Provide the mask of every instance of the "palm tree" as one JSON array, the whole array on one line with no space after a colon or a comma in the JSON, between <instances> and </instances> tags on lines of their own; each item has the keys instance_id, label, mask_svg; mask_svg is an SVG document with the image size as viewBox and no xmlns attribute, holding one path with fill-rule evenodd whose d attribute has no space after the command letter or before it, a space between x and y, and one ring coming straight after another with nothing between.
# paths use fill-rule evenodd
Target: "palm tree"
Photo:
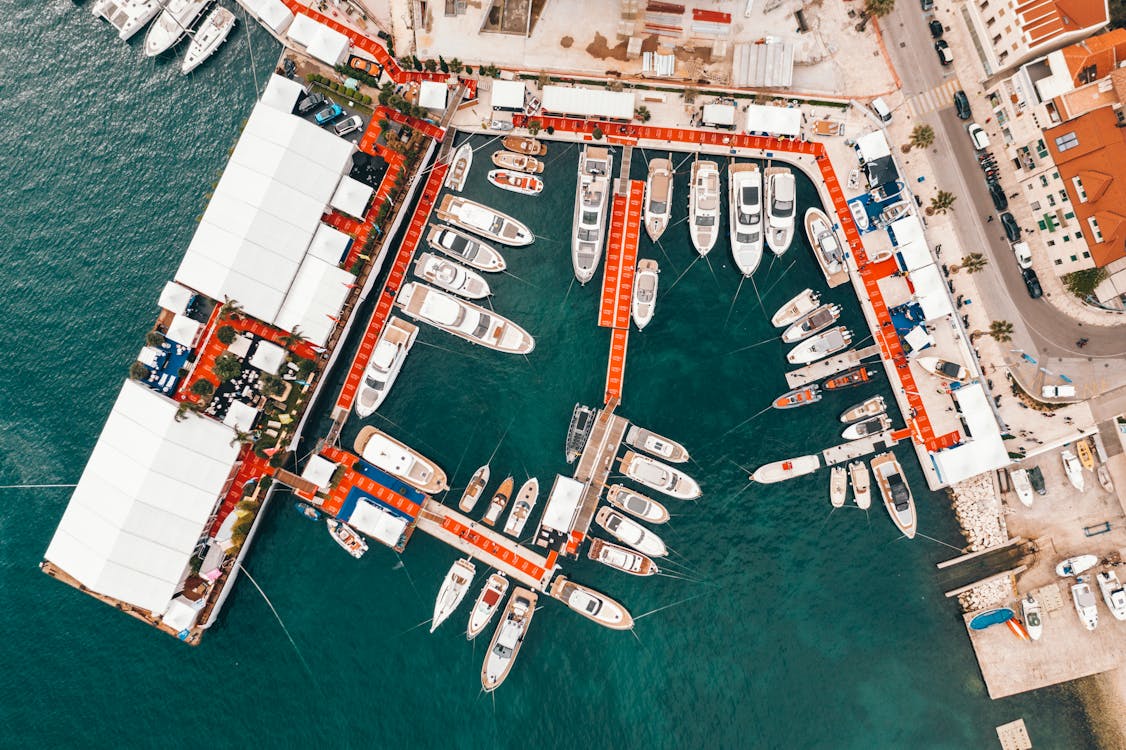
<instances>
[{"instance_id":1,"label":"palm tree","mask_svg":"<svg viewBox=\"0 0 1126 750\"><path fill-rule=\"evenodd\" d=\"M984 269L988 264L988 258L981 253L976 252L962 258L961 267L971 274L976 273Z\"/></svg>"},{"instance_id":2,"label":"palm tree","mask_svg":"<svg viewBox=\"0 0 1126 750\"><path fill-rule=\"evenodd\" d=\"M185 419L188 413L196 413L202 409L202 405L200 403L193 401L181 401L174 416L174 421L181 422Z\"/></svg>"},{"instance_id":3,"label":"palm tree","mask_svg":"<svg viewBox=\"0 0 1126 750\"><path fill-rule=\"evenodd\" d=\"M651 118L651 114L646 106L639 106L635 112L636 119L642 123L648 122Z\"/></svg>"},{"instance_id":4,"label":"palm tree","mask_svg":"<svg viewBox=\"0 0 1126 750\"><path fill-rule=\"evenodd\" d=\"M895 8L895 0L865 0L864 9L868 14L877 18L881 18L889 14Z\"/></svg>"},{"instance_id":5,"label":"palm tree","mask_svg":"<svg viewBox=\"0 0 1126 750\"><path fill-rule=\"evenodd\" d=\"M455 57L448 61L448 65L449 69L452 73L457 74L461 73L464 69L464 65L459 59Z\"/></svg>"},{"instance_id":6,"label":"palm tree","mask_svg":"<svg viewBox=\"0 0 1126 750\"><path fill-rule=\"evenodd\" d=\"M431 59L427 59L423 65L426 71L430 72L434 72L439 68L438 64L435 60Z\"/></svg>"},{"instance_id":7,"label":"palm tree","mask_svg":"<svg viewBox=\"0 0 1126 750\"><path fill-rule=\"evenodd\" d=\"M538 85L541 90L545 87L551 83L551 77L545 70L538 75L537 80Z\"/></svg>"},{"instance_id":8,"label":"palm tree","mask_svg":"<svg viewBox=\"0 0 1126 750\"><path fill-rule=\"evenodd\" d=\"M131 379L136 380L144 380L148 378L150 374L150 369L142 363L138 361L134 361L130 366L129 374Z\"/></svg>"},{"instance_id":9,"label":"palm tree","mask_svg":"<svg viewBox=\"0 0 1126 750\"><path fill-rule=\"evenodd\" d=\"M224 296L224 302L220 309L220 318L230 318L237 319L241 317L243 310L242 306L238 301Z\"/></svg>"},{"instance_id":10,"label":"palm tree","mask_svg":"<svg viewBox=\"0 0 1126 750\"><path fill-rule=\"evenodd\" d=\"M222 382L227 382L239 376L242 372L242 363L237 357L228 352L217 357L212 368L213 374Z\"/></svg>"},{"instance_id":11,"label":"palm tree","mask_svg":"<svg viewBox=\"0 0 1126 750\"><path fill-rule=\"evenodd\" d=\"M191 393L200 396L205 399L209 398L214 394L215 388L213 384L208 380L204 378L200 378L193 383L190 389Z\"/></svg>"},{"instance_id":12,"label":"palm tree","mask_svg":"<svg viewBox=\"0 0 1126 750\"><path fill-rule=\"evenodd\" d=\"M935 131L930 125L920 124L914 127L911 136L910 147L926 148L932 145L935 140Z\"/></svg>"},{"instance_id":13,"label":"palm tree","mask_svg":"<svg viewBox=\"0 0 1126 750\"><path fill-rule=\"evenodd\" d=\"M947 191L939 190L937 194L930 200L929 211L933 213L945 213L951 209L956 199L955 195Z\"/></svg>"},{"instance_id":14,"label":"palm tree","mask_svg":"<svg viewBox=\"0 0 1126 750\"><path fill-rule=\"evenodd\" d=\"M232 446L236 444L244 445L254 442L254 437L252 432L245 432L235 427L234 430L235 434L228 444Z\"/></svg>"},{"instance_id":15,"label":"palm tree","mask_svg":"<svg viewBox=\"0 0 1126 750\"><path fill-rule=\"evenodd\" d=\"M300 326L295 326L292 331L288 332L281 338L286 348L291 348L307 341L300 329Z\"/></svg>"},{"instance_id":16,"label":"palm tree","mask_svg":"<svg viewBox=\"0 0 1126 750\"><path fill-rule=\"evenodd\" d=\"M991 321L990 328L988 334L995 340L1002 343L1011 341L1014 328L1012 323L1005 321Z\"/></svg>"}]
</instances>

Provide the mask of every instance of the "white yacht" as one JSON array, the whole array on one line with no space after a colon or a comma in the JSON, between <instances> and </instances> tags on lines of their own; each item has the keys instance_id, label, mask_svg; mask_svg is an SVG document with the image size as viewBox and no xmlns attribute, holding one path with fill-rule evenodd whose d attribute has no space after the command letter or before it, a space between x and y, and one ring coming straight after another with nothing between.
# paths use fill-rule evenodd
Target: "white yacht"
<instances>
[{"instance_id":1,"label":"white yacht","mask_svg":"<svg viewBox=\"0 0 1126 750\"><path fill-rule=\"evenodd\" d=\"M1081 493L1085 487L1085 480L1083 474L1082 466L1076 455L1069 449L1065 448L1061 453L1061 458L1066 475L1071 484Z\"/></svg>"},{"instance_id":2,"label":"white yacht","mask_svg":"<svg viewBox=\"0 0 1126 750\"><path fill-rule=\"evenodd\" d=\"M575 275L581 284L588 282L593 276L600 260L605 239L607 220L607 208L611 186L612 156L607 148L587 145L579 157L578 168L578 182L575 200L572 243L572 262Z\"/></svg>"},{"instance_id":3,"label":"white yacht","mask_svg":"<svg viewBox=\"0 0 1126 750\"><path fill-rule=\"evenodd\" d=\"M793 348L787 355L787 361L792 364L808 364L838 352L848 347L851 342L853 335L851 331L843 326L836 326L805 340Z\"/></svg>"},{"instance_id":4,"label":"white yacht","mask_svg":"<svg viewBox=\"0 0 1126 750\"><path fill-rule=\"evenodd\" d=\"M819 208L809 207L804 215L804 225L808 241L830 288L838 286L848 281L848 272L845 262L843 247L828 215Z\"/></svg>"},{"instance_id":5,"label":"white yacht","mask_svg":"<svg viewBox=\"0 0 1126 750\"><path fill-rule=\"evenodd\" d=\"M503 150L493 152L491 159L494 165L500 168L535 174L542 173L544 169L544 163L533 156L515 153L511 151Z\"/></svg>"},{"instance_id":6,"label":"white yacht","mask_svg":"<svg viewBox=\"0 0 1126 750\"><path fill-rule=\"evenodd\" d=\"M364 461L394 477L398 478L425 493L432 494L448 489L446 474L436 463L383 432L372 426L366 426L359 433L353 445Z\"/></svg>"},{"instance_id":7,"label":"white yacht","mask_svg":"<svg viewBox=\"0 0 1126 750\"><path fill-rule=\"evenodd\" d=\"M515 323L493 312L434 288L415 282L409 282L401 288L394 302L413 318L425 322L470 342L504 353L527 354L534 350L535 342L531 335Z\"/></svg>"},{"instance_id":8,"label":"white yacht","mask_svg":"<svg viewBox=\"0 0 1126 750\"><path fill-rule=\"evenodd\" d=\"M625 442L635 448L667 461L678 463L683 463L689 460L690 456L686 448L681 444L675 441L657 434L647 429L632 425L628 430L625 437Z\"/></svg>"},{"instance_id":9,"label":"white yacht","mask_svg":"<svg viewBox=\"0 0 1126 750\"><path fill-rule=\"evenodd\" d=\"M844 429L841 436L846 440L857 440L865 437L879 434L885 432L891 428L891 419L885 414L880 414L873 417L853 423Z\"/></svg>"},{"instance_id":10,"label":"white yacht","mask_svg":"<svg viewBox=\"0 0 1126 750\"><path fill-rule=\"evenodd\" d=\"M332 518L326 518L326 524L331 536L337 544L357 560L367 552L368 547L362 536L347 524Z\"/></svg>"},{"instance_id":11,"label":"white yacht","mask_svg":"<svg viewBox=\"0 0 1126 750\"><path fill-rule=\"evenodd\" d=\"M866 510L870 507L871 498L870 487L870 476L866 463L858 460L848 464L849 477L853 492L855 502L858 508Z\"/></svg>"},{"instance_id":12,"label":"white yacht","mask_svg":"<svg viewBox=\"0 0 1126 750\"><path fill-rule=\"evenodd\" d=\"M491 474L490 466L487 464L478 468L472 476L465 489L459 502L459 506L460 510L466 513L471 512L487 486Z\"/></svg>"},{"instance_id":13,"label":"white yacht","mask_svg":"<svg viewBox=\"0 0 1126 750\"><path fill-rule=\"evenodd\" d=\"M658 536L641 525L619 512L608 507L603 506L596 511L595 522L606 531L621 542L649 557L665 557L668 553L667 547Z\"/></svg>"},{"instance_id":14,"label":"white yacht","mask_svg":"<svg viewBox=\"0 0 1126 750\"><path fill-rule=\"evenodd\" d=\"M840 416L841 423L851 423L872 417L886 412L886 404L883 396L874 396L845 410Z\"/></svg>"},{"instance_id":15,"label":"white yacht","mask_svg":"<svg viewBox=\"0 0 1126 750\"><path fill-rule=\"evenodd\" d=\"M436 597L430 630L431 634L457 609L471 585L476 571L475 567L469 559L456 560L447 573Z\"/></svg>"},{"instance_id":16,"label":"white yacht","mask_svg":"<svg viewBox=\"0 0 1126 750\"><path fill-rule=\"evenodd\" d=\"M758 467L749 477L750 481L761 483L775 483L812 473L820 468L821 464L820 455L812 454L774 462Z\"/></svg>"},{"instance_id":17,"label":"white yacht","mask_svg":"<svg viewBox=\"0 0 1126 750\"><path fill-rule=\"evenodd\" d=\"M782 334L783 343L796 343L820 332L837 321L842 313L839 305L831 304L825 304L802 316L788 327Z\"/></svg>"},{"instance_id":18,"label":"white yacht","mask_svg":"<svg viewBox=\"0 0 1126 750\"><path fill-rule=\"evenodd\" d=\"M492 619L503 600L509 586L509 581L503 574L493 573L479 594L471 612L467 628L467 640L473 640Z\"/></svg>"},{"instance_id":19,"label":"white yacht","mask_svg":"<svg viewBox=\"0 0 1126 750\"><path fill-rule=\"evenodd\" d=\"M728 186L729 199L728 208L731 248L734 261L743 276L750 277L760 264L763 253L762 186L762 174L756 164L737 164L733 159L729 167Z\"/></svg>"},{"instance_id":20,"label":"white yacht","mask_svg":"<svg viewBox=\"0 0 1126 750\"><path fill-rule=\"evenodd\" d=\"M935 357L920 357L915 360L919 366L929 373L941 379L953 381L963 381L969 378L970 374L968 369L959 363L952 362Z\"/></svg>"},{"instance_id":21,"label":"white yacht","mask_svg":"<svg viewBox=\"0 0 1126 750\"><path fill-rule=\"evenodd\" d=\"M671 497L682 499L693 499L701 495L701 490L697 482L682 471L650 458L628 450L621 460L622 473L629 478L650 488L655 489Z\"/></svg>"},{"instance_id":22,"label":"white yacht","mask_svg":"<svg viewBox=\"0 0 1126 750\"><path fill-rule=\"evenodd\" d=\"M209 3L209 0L168 0L162 12L148 30L144 43L144 54L149 57L154 57L167 51L181 41L189 32L191 27Z\"/></svg>"},{"instance_id":23,"label":"white yacht","mask_svg":"<svg viewBox=\"0 0 1126 750\"><path fill-rule=\"evenodd\" d=\"M666 508L656 501L619 484L612 484L608 490L606 499L609 504L638 518L654 523L664 523L668 521L670 516Z\"/></svg>"},{"instance_id":24,"label":"white yacht","mask_svg":"<svg viewBox=\"0 0 1126 750\"><path fill-rule=\"evenodd\" d=\"M893 454L884 452L871 460L871 467L889 515L898 529L909 539L914 538L917 530L916 509L910 489L903 477L901 468Z\"/></svg>"},{"instance_id":25,"label":"white yacht","mask_svg":"<svg viewBox=\"0 0 1126 750\"><path fill-rule=\"evenodd\" d=\"M420 255L415 264L415 274L437 287L469 299L481 299L490 295L491 291L486 280L477 273L449 260L437 256L427 252Z\"/></svg>"},{"instance_id":26,"label":"white yacht","mask_svg":"<svg viewBox=\"0 0 1126 750\"><path fill-rule=\"evenodd\" d=\"M1030 639L1034 641L1039 640L1043 632L1043 625L1042 614L1040 605L1030 592L1026 597L1021 600L1021 611L1025 627L1029 635Z\"/></svg>"},{"instance_id":27,"label":"white yacht","mask_svg":"<svg viewBox=\"0 0 1126 750\"><path fill-rule=\"evenodd\" d=\"M1033 492L1031 482L1028 473L1026 469L1021 468L1010 471L1010 479L1014 491L1021 503L1027 507L1031 507L1033 503Z\"/></svg>"},{"instance_id":28,"label":"white yacht","mask_svg":"<svg viewBox=\"0 0 1126 750\"><path fill-rule=\"evenodd\" d=\"M512 595L490 643L482 669L482 686L485 692L492 692L505 680L520 649L535 611L538 596L529 589L517 586Z\"/></svg>"},{"instance_id":29,"label":"white yacht","mask_svg":"<svg viewBox=\"0 0 1126 750\"><path fill-rule=\"evenodd\" d=\"M373 349L356 395L355 410L359 418L367 417L379 408L393 385L416 338L418 331L417 327L395 316L391 316L384 327Z\"/></svg>"},{"instance_id":30,"label":"white yacht","mask_svg":"<svg viewBox=\"0 0 1126 750\"><path fill-rule=\"evenodd\" d=\"M706 255L715 246L719 233L720 209L720 177L717 163L709 160L701 160L697 158L692 165L689 201L689 222L692 244L700 255Z\"/></svg>"},{"instance_id":31,"label":"white yacht","mask_svg":"<svg viewBox=\"0 0 1126 750\"><path fill-rule=\"evenodd\" d=\"M591 538L591 544L588 550L588 558L607 566L632 575L643 576L653 575L659 572L658 568L649 557L632 549L597 538Z\"/></svg>"},{"instance_id":32,"label":"white yacht","mask_svg":"<svg viewBox=\"0 0 1126 750\"><path fill-rule=\"evenodd\" d=\"M1098 623L1098 615L1096 601L1088 583L1079 578L1079 581L1071 587L1073 601L1077 614L1087 630L1094 630Z\"/></svg>"},{"instance_id":33,"label":"white yacht","mask_svg":"<svg viewBox=\"0 0 1126 750\"><path fill-rule=\"evenodd\" d=\"M653 242L658 241L670 222L673 185L673 166L670 155L669 159L654 159L649 162L645 192L644 223L647 234Z\"/></svg>"},{"instance_id":34,"label":"white yacht","mask_svg":"<svg viewBox=\"0 0 1126 750\"><path fill-rule=\"evenodd\" d=\"M1116 620L1126 620L1126 588L1123 587L1114 571L1106 571L1096 574L1097 582L1107 607Z\"/></svg>"},{"instance_id":35,"label":"white yacht","mask_svg":"<svg viewBox=\"0 0 1126 750\"><path fill-rule=\"evenodd\" d=\"M504 532L512 536L518 537L522 534L531 513L537 501L539 492L538 478L532 477L524 482L517 493L504 527Z\"/></svg>"},{"instance_id":36,"label":"white yacht","mask_svg":"<svg viewBox=\"0 0 1126 750\"><path fill-rule=\"evenodd\" d=\"M508 215L477 202L448 194L443 199L436 213L439 218L463 229L510 246L525 246L534 243L534 235L528 227Z\"/></svg>"},{"instance_id":37,"label":"white yacht","mask_svg":"<svg viewBox=\"0 0 1126 750\"><path fill-rule=\"evenodd\" d=\"M188 74L198 67L217 51L226 40L236 24L236 17L231 11L221 6L216 6L206 17L199 29L193 34L192 39L181 66L181 74Z\"/></svg>"},{"instance_id":38,"label":"white yacht","mask_svg":"<svg viewBox=\"0 0 1126 750\"><path fill-rule=\"evenodd\" d=\"M459 231L438 225L432 225L427 235L427 243L432 249L460 260L472 268L487 272L500 272L506 269L506 263L502 255L492 247Z\"/></svg>"},{"instance_id":39,"label":"white yacht","mask_svg":"<svg viewBox=\"0 0 1126 750\"><path fill-rule=\"evenodd\" d=\"M765 194L766 200L767 224L766 243L775 255L780 256L788 250L792 241L795 227L796 203L796 184L794 176L789 168L781 167L770 167L765 170L766 182Z\"/></svg>"},{"instance_id":40,"label":"white yacht","mask_svg":"<svg viewBox=\"0 0 1126 750\"><path fill-rule=\"evenodd\" d=\"M644 329L651 322L655 309L659 280L659 267L657 261L650 259L642 259L638 264L633 283L633 289L631 305L631 313L633 320L639 331Z\"/></svg>"},{"instance_id":41,"label":"white yacht","mask_svg":"<svg viewBox=\"0 0 1126 750\"><path fill-rule=\"evenodd\" d=\"M774 327L782 328L791 324L803 316L817 308L820 302L820 293L807 288L779 308L771 318L771 322Z\"/></svg>"},{"instance_id":42,"label":"white yacht","mask_svg":"<svg viewBox=\"0 0 1126 750\"><path fill-rule=\"evenodd\" d=\"M473 150L470 142L465 142L454 153L449 172L445 179L445 187L455 192L461 192L464 186L473 162Z\"/></svg>"},{"instance_id":43,"label":"white yacht","mask_svg":"<svg viewBox=\"0 0 1126 750\"><path fill-rule=\"evenodd\" d=\"M831 466L830 473L830 499L832 507L836 508L843 507L847 498L848 484L848 475L845 467L840 465Z\"/></svg>"},{"instance_id":44,"label":"white yacht","mask_svg":"<svg viewBox=\"0 0 1126 750\"><path fill-rule=\"evenodd\" d=\"M619 630L627 630L633 627L634 622L632 616L621 604L607 596L585 586L572 582L563 575L559 575L551 585L549 593L552 597L558 599L575 612L607 628Z\"/></svg>"},{"instance_id":45,"label":"white yacht","mask_svg":"<svg viewBox=\"0 0 1126 750\"><path fill-rule=\"evenodd\" d=\"M127 40L131 38L161 12L164 4L159 0L100 0L91 7L92 14L96 17L101 17L117 30L120 39Z\"/></svg>"}]
</instances>

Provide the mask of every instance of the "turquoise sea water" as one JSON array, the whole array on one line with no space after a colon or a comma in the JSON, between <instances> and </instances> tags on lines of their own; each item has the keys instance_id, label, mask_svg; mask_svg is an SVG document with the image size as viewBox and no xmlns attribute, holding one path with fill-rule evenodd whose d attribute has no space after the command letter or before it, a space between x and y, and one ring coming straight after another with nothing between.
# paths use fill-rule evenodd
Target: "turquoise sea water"
<instances>
[{"instance_id":1,"label":"turquoise sea water","mask_svg":"<svg viewBox=\"0 0 1126 750\"><path fill-rule=\"evenodd\" d=\"M705 494L698 503L667 502L675 518L659 532L674 551L667 568L688 578L633 579L583 560L564 563L572 577L621 600L640 619L635 635L602 630L550 600L540 609L512 676L493 697L478 690L483 643L468 644L459 631L462 613L432 636L422 627L453 551L419 532L401 558L380 547L356 563L277 497L246 564L287 626L288 638L251 582L241 579L202 646L191 649L40 574L36 568L70 493L66 490L0 490L0 634L2 746L85 747L151 746L452 747L994 748L994 726L1024 715L1037 748L1094 748L1070 688L990 702L958 617L934 581L934 563L955 553L933 542L899 540L882 509L829 511L825 473L780 485L747 488L744 468L839 442L838 412L887 383L829 396L817 407L754 417L784 386L784 351L766 317L803 286L824 286L803 239L741 289L722 240L707 262L695 262L683 223L669 229L660 249L643 240L642 254L660 261L662 293L652 326L631 336L622 415L686 443ZM7 168L0 338L0 484L75 482L153 314L160 285L174 273L208 192L255 97L254 73L264 79L276 59L276 45L256 27L241 27L217 58L186 80L170 60L148 61L90 17L87 5L56 0L32 7L9 4L0 21L0 72L7 112L0 151ZM552 142L547 194L535 199L503 194L484 183L488 149L481 151L466 192L510 211L542 236L533 247L506 251L512 276L492 277L493 305L538 337L529 359L486 352L425 328L377 424L437 459L460 487L509 430L493 462L494 477L568 473L561 444L574 401L601 403L609 334L595 325L598 284L571 285L568 241L577 150ZM912 452L897 450L915 490L923 533L961 545L943 496L927 492ZM863 337L862 320L848 287L825 294L846 307L846 321ZM687 165L678 174L677 216L685 215ZM347 446L361 424L352 421L341 439ZM815 201L813 187L802 181L801 198Z\"/></svg>"}]
</instances>

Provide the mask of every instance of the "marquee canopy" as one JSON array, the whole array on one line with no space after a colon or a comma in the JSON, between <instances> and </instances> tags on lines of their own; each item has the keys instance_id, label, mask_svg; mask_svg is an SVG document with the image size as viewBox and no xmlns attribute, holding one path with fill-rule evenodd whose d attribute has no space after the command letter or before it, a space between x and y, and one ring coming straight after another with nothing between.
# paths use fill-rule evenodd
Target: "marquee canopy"
<instances>
[{"instance_id":1,"label":"marquee canopy","mask_svg":"<svg viewBox=\"0 0 1126 750\"><path fill-rule=\"evenodd\" d=\"M772 135L796 137L800 134L802 111L796 108L751 104L747 104L746 131L754 133L766 133Z\"/></svg>"},{"instance_id":2,"label":"marquee canopy","mask_svg":"<svg viewBox=\"0 0 1126 750\"><path fill-rule=\"evenodd\" d=\"M603 89L549 85L543 88L542 109L547 113L569 114L587 117L603 117L612 119L629 120L633 118L635 105L635 94L631 91L616 92Z\"/></svg>"},{"instance_id":3,"label":"marquee canopy","mask_svg":"<svg viewBox=\"0 0 1126 750\"><path fill-rule=\"evenodd\" d=\"M524 107L526 86L522 80L503 80L497 79L492 82L491 95L491 107L495 110L522 111Z\"/></svg>"}]
</instances>

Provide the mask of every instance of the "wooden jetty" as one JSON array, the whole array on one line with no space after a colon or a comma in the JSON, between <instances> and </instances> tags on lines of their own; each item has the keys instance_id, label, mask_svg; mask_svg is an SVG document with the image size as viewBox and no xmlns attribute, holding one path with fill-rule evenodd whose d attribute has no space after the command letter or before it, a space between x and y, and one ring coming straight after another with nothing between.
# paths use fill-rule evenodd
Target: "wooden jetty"
<instances>
[{"instance_id":1,"label":"wooden jetty","mask_svg":"<svg viewBox=\"0 0 1126 750\"><path fill-rule=\"evenodd\" d=\"M826 449L822 453L825 465L830 466L848 462L875 452L880 449L894 447L898 442L891 431L851 441Z\"/></svg>"},{"instance_id":2,"label":"wooden jetty","mask_svg":"<svg viewBox=\"0 0 1126 750\"><path fill-rule=\"evenodd\" d=\"M579 460L574 476L575 480L586 484L580 503L572 533L565 550L568 555L577 556L578 550L588 531L616 456L629 424L628 420L612 414L617 402L612 399L603 410L599 411L589 438Z\"/></svg>"},{"instance_id":3,"label":"wooden jetty","mask_svg":"<svg viewBox=\"0 0 1126 750\"><path fill-rule=\"evenodd\" d=\"M832 376L856 366L860 365L862 361L880 355L880 349L878 345L874 344L866 348L849 350L838 355L826 358L786 373L786 380L790 388L797 388Z\"/></svg>"}]
</instances>

